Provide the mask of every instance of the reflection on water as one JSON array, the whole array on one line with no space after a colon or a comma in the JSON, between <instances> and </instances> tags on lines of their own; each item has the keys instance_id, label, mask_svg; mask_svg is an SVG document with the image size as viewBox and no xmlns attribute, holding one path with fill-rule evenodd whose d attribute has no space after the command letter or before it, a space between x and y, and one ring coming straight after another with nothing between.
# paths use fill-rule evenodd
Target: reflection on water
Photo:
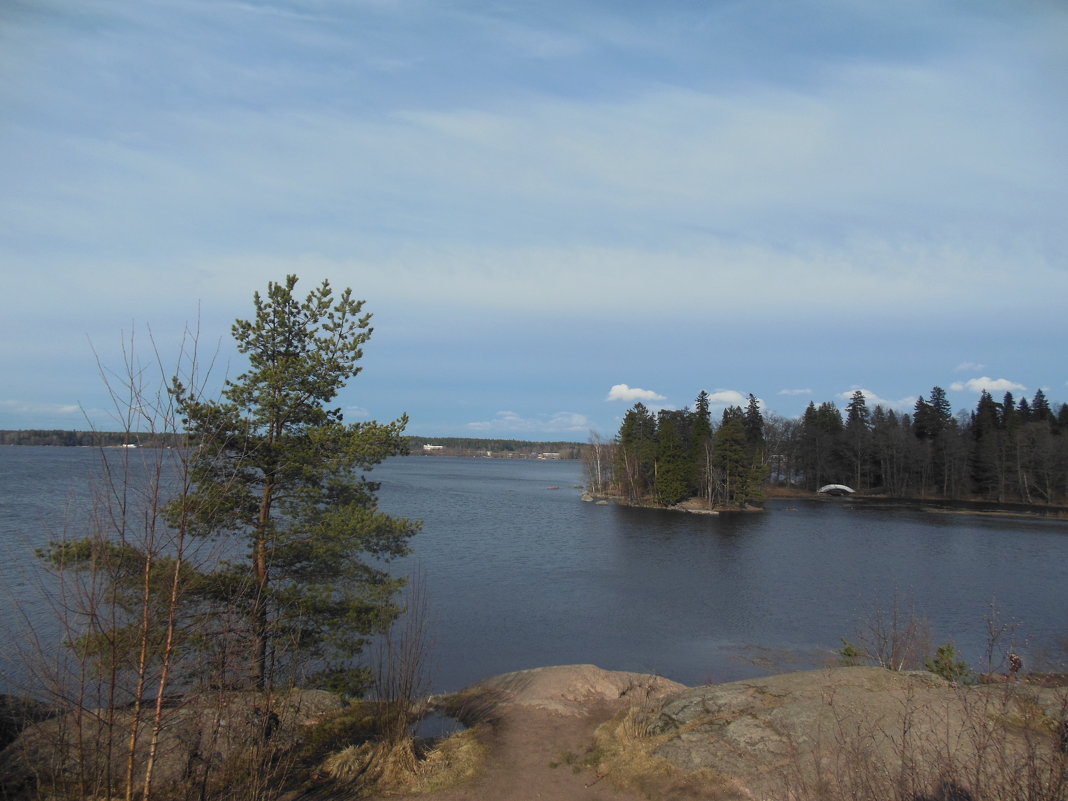
<instances>
[{"instance_id":1,"label":"reflection on water","mask_svg":"<svg viewBox=\"0 0 1068 801\"><path fill-rule=\"evenodd\" d=\"M435 740L442 739L458 732L463 731L466 727L461 721L443 711L433 711L418 720L412 728L412 734L417 738L427 740Z\"/></svg>"}]
</instances>

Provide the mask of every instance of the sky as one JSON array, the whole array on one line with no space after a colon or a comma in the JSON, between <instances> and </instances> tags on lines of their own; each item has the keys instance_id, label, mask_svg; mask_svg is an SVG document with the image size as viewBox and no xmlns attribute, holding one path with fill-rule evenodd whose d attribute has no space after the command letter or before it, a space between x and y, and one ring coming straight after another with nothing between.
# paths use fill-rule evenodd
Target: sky
<instances>
[{"instance_id":1,"label":"sky","mask_svg":"<svg viewBox=\"0 0 1068 801\"><path fill-rule=\"evenodd\" d=\"M144 394L191 366L209 395L243 371L229 325L253 314L252 295L293 272L308 290L325 279L365 300L375 325L361 371L337 399L350 422L408 417L410 434L585 441L592 432L611 437L631 404L682 409L707 390L717 410L755 394L768 412L797 417L810 401L844 404L857 388L873 403L905 411L937 384L957 410L974 408L981 390L1068 402L1068 5L1058 0L879 0L512 0L145 0L1 0L0 25L0 429L116 427L131 372Z\"/></svg>"}]
</instances>

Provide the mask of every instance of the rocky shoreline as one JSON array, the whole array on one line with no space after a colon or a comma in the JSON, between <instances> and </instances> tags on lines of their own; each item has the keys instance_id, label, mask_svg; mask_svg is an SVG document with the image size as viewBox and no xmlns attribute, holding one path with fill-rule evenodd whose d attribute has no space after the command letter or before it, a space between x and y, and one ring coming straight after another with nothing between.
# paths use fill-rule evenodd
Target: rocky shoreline
<instances>
[{"instance_id":1,"label":"rocky shoreline","mask_svg":"<svg viewBox=\"0 0 1068 801\"><path fill-rule=\"evenodd\" d=\"M842 498L823 496L811 492L789 488L771 487L766 489L765 500L811 500L829 503L855 503L915 509L933 513L990 516L1012 518L1060 520L1068 520L1068 507L1019 504L1012 503L1002 504L988 501L943 499L939 498L896 498L888 495L859 493ZM596 495L584 490L580 500L601 505L615 504L628 506L716 516L723 512L757 512L765 510L763 506L748 505L741 509L734 507L717 507L709 509L706 502L700 499L692 498L669 507L659 506L653 503L630 502L613 495Z\"/></svg>"}]
</instances>

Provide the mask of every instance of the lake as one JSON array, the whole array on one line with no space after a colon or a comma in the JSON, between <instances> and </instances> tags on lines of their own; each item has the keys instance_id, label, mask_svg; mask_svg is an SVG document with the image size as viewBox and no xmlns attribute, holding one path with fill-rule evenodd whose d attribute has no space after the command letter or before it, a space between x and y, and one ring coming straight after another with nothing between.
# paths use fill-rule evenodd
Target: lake
<instances>
[{"instance_id":1,"label":"lake","mask_svg":"<svg viewBox=\"0 0 1068 801\"><path fill-rule=\"evenodd\" d=\"M930 512L904 505L879 505L846 499L769 501L765 512L706 516L580 502L581 466L572 462L411 457L392 459L375 470L383 506L389 513L423 519L423 530L413 539L414 554L391 565L398 574L421 573L429 604L434 689L453 690L495 673L552 664L593 663L605 668L657 673L690 685L823 665L877 608L913 607L932 622L934 644L952 640L970 662L979 667L986 639L984 617L995 600L1003 620L1017 623L1013 640L1031 668L1065 657L1057 648L1068 636L1068 524L1058 521ZM8 556L0 566L5 622L18 625L22 609L36 630L49 631L48 610L33 599L40 577L32 551L84 511L99 453L91 449L0 447L0 537Z\"/></svg>"}]
</instances>

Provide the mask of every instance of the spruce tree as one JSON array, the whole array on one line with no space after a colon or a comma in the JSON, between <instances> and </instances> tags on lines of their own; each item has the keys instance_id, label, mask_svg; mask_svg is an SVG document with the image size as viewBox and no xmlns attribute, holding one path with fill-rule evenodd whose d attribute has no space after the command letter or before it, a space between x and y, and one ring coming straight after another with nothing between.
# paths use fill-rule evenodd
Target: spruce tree
<instances>
[{"instance_id":1,"label":"spruce tree","mask_svg":"<svg viewBox=\"0 0 1068 801\"><path fill-rule=\"evenodd\" d=\"M693 492L691 482L692 472L692 418L687 410L661 410L658 415L657 427L655 489L658 502L664 506L672 506L691 496Z\"/></svg>"},{"instance_id":2,"label":"spruce tree","mask_svg":"<svg viewBox=\"0 0 1068 801\"><path fill-rule=\"evenodd\" d=\"M695 400L692 428L693 442L692 464L693 474L692 483L696 492L704 497L711 509L713 490L713 470L712 461L713 431L711 421L710 403L709 394L702 389Z\"/></svg>"},{"instance_id":3,"label":"spruce tree","mask_svg":"<svg viewBox=\"0 0 1068 801\"><path fill-rule=\"evenodd\" d=\"M1031 404L1031 411L1032 419L1037 421L1048 422L1053 419L1053 414L1045 394L1041 388L1036 391Z\"/></svg>"},{"instance_id":4,"label":"spruce tree","mask_svg":"<svg viewBox=\"0 0 1068 801\"><path fill-rule=\"evenodd\" d=\"M1002 500L1001 482L1002 472L999 464L1001 431L998 430L999 409L992 397L986 390L982 390L978 404L971 421L971 434L973 442L970 463L970 469L973 488L977 494L988 497L994 496Z\"/></svg>"},{"instance_id":5,"label":"spruce tree","mask_svg":"<svg viewBox=\"0 0 1068 801\"><path fill-rule=\"evenodd\" d=\"M871 427L870 416L865 397L861 390L856 390L853 394L847 407L847 415L845 425L845 433L848 450L848 459L852 466L852 481L856 489L862 489L864 484L862 477L869 468L869 457L871 433Z\"/></svg>"},{"instance_id":6,"label":"spruce tree","mask_svg":"<svg viewBox=\"0 0 1068 801\"><path fill-rule=\"evenodd\" d=\"M722 503L741 507L760 496L759 483L766 478L767 473L762 466L755 465L748 449L744 413L739 406L725 408L714 437L713 460L716 469L717 493Z\"/></svg>"},{"instance_id":7,"label":"spruce tree","mask_svg":"<svg viewBox=\"0 0 1068 801\"><path fill-rule=\"evenodd\" d=\"M763 462L765 455L764 419L758 401L754 395L750 392L743 420L748 451L753 462Z\"/></svg>"},{"instance_id":8,"label":"spruce tree","mask_svg":"<svg viewBox=\"0 0 1068 801\"><path fill-rule=\"evenodd\" d=\"M621 493L631 501L637 501L645 498L652 492L656 465L656 419L643 403L638 402L625 414L618 436L617 462L614 472Z\"/></svg>"}]
</instances>

